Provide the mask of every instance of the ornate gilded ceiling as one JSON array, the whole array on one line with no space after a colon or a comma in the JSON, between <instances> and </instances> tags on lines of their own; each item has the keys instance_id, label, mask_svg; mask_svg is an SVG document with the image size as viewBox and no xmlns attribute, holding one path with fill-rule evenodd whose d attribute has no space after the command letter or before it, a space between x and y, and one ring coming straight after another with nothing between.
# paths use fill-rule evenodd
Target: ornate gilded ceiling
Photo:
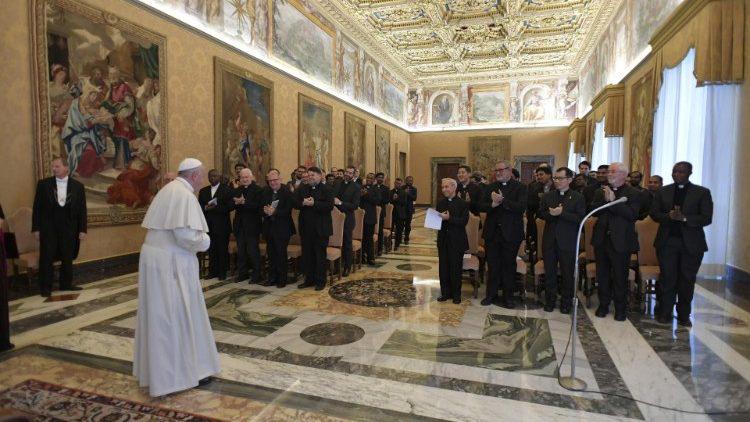
<instances>
[{"instance_id":1,"label":"ornate gilded ceiling","mask_svg":"<svg viewBox=\"0 0 750 422\"><path fill-rule=\"evenodd\" d=\"M393 69L410 85L441 86L516 78L533 78L576 74L581 61L585 58L620 0L314 0L351 35L375 54L376 58Z\"/></svg>"}]
</instances>

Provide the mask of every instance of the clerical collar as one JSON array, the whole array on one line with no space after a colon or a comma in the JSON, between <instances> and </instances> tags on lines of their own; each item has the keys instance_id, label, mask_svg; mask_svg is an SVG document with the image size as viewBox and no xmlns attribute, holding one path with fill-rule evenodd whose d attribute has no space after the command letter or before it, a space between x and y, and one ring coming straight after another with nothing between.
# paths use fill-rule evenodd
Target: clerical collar
<instances>
[{"instance_id":1,"label":"clerical collar","mask_svg":"<svg viewBox=\"0 0 750 422\"><path fill-rule=\"evenodd\" d=\"M69 176L66 175L66 176L61 179L62 178L55 178L57 183L66 183L68 181L69 177Z\"/></svg>"},{"instance_id":2,"label":"clerical collar","mask_svg":"<svg viewBox=\"0 0 750 422\"><path fill-rule=\"evenodd\" d=\"M469 182L465 182L467 183L462 183L462 186L464 189L468 186Z\"/></svg>"},{"instance_id":3,"label":"clerical collar","mask_svg":"<svg viewBox=\"0 0 750 422\"><path fill-rule=\"evenodd\" d=\"M613 187L612 190L614 191L618 191L619 187Z\"/></svg>"},{"instance_id":4,"label":"clerical collar","mask_svg":"<svg viewBox=\"0 0 750 422\"><path fill-rule=\"evenodd\" d=\"M687 183L683 184L679 184L678 187L680 189L686 188L685 187L689 184Z\"/></svg>"},{"instance_id":5,"label":"clerical collar","mask_svg":"<svg viewBox=\"0 0 750 422\"><path fill-rule=\"evenodd\" d=\"M190 183L182 177L179 176L175 178L184 184L191 192L194 192L194 189Z\"/></svg>"},{"instance_id":6,"label":"clerical collar","mask_svg":"<svg viewBox=\"0 0 750 422\"><path fill-rule=\"evenodd\" d=\"M559 193L561 196L566 194L569 189L565 189L567 190L562 191L564 190L559 190Z\"/></svg>"},{"instance_id":7,"label":"clerical collar","mask_svg":"<svg viewBox=\"0 0 750 422\"><path fill-rule=\"evenodd\" d=\"M447 198L449 202L452 202L453 198L451 197L449 197Z\"/></svg>"},{"instance_id":8,"label":"clerical collar","mask_svg":"<svg viewBox=\"0 0 750 422\"><path fill-rule=\"evenodd\" d=\"M506 186L508 182L501 182L503 186Z\"/></svg>"}]
</instances>

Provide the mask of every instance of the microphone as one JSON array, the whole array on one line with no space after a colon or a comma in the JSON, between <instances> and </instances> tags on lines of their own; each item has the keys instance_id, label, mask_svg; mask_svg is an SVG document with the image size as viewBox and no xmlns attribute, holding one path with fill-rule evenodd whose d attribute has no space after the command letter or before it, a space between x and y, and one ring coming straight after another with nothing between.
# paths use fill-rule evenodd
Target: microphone
<instances>
[{"instance_id":1,"label":"microphone","mask_svg":"<svg viewBox=\"0 0 750 422\"><path fill-rule=\"evenodd\" d=\"M624 203L627 202L628 198L625 196L623 196L605 205L605 206L609 206L620 203Z\"/></svg>"}]
</instances>

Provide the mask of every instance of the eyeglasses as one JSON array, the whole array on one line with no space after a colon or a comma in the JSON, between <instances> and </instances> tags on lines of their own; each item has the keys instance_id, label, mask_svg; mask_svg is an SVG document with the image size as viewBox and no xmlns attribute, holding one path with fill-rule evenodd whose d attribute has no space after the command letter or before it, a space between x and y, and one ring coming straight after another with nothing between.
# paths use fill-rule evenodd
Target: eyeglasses
<instances>
[{"instance_id":1,"label":"eyeglasses","mask_svg":"<svg viewBox=\"0 0 750 422\"><path fill-rule=\"evenodd\" d=\"M555 181L560 181L566 179L570 179L570 177L564 176L563 177L559 176L556 176L552 178Z\"/></svg>"}]
</instances>

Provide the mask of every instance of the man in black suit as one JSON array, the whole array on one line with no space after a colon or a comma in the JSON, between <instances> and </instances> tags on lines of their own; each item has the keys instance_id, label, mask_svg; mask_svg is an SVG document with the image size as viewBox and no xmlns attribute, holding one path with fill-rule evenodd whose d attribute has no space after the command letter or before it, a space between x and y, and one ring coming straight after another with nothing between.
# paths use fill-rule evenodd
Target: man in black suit
<instances>
[{"instance_id":1,"label":"man in black suit","mask_svg":"<svg viewBox=\"0 0 750 422\"><path fill-rule=\"evenodd\" d=\"M259 246L261 232L262 210L261 194L262 190L255 182L251 169L245 168L240 171L240 187L234 191L233 198L235 212L234 225L234 231L237 243L237 282L243 281L249 277L249 267L253 269L249 284L260 283L261 279L262 261Z\"/></svg>"},{"instance_id":2,"label":"man in black suit","mask_svg":"<svg viewBox=\"0 0 750 422\"><path fill-rule=\"evenodd\" d=\"M458 183L456 195L464 201L469 203L470 212L475 215L479 215L479 203L482 198L482 188L477 184L472 181L472 170L470 166L466 165L460 165L457 171L457 177Z\"/></svg>"},{"instance_id":3,"label":"man in black suit","mask_svg":"<svg viewBox=\"0 0 750 422\"><path fill-rule=\"evenodd\" d=\"M506 160L496 163L495 172L496 181L487 188L484 198L480 203L480 211L487 214L483 231L483 236L487 250L486 256L489 269L486 296L481 302L482 306L487 306L497 299L498 287L502 284L503 294L500 305L507 308L514 308L513 295L515 285L516 261L520 244L524 238L523 215L527 208L527 190L525 185L512 178L511 164Z\"/></svg>"},{"instance_id":4,"label":"man in black suit","mask_svg":"<svg viewBox=\"0 0 750 422\"><path fill-rule=\"evenodd\" d=\"M596 312L597 317L605 317L609 311L609 303L614 300L616 321L625 321L627 313L627 301L628 277L631 254L638 251L638 241L635 229L635 225L641 205L641 194L626 182L628 168L622 163L611 163L608 168L607 185L603 185L597 190L591 205L592 210L626 196L628 201L607 208L595 214L598 218L594 227L591 244L594 248L596 263L596 279L598 286L599 306Z\"/></svg>"},{"instance_id":5,"label":"man in black suit","mask_svg":"<svg viewBox=\"0 0 750 422\"><path fill-rule=\"evenodd\" d=\"M390 201L390 190L387 184L384 183L385 179L385 174L379 171L376 175L376 187L379 191L381 200L380 204L381 208L378 231L378 236L377 253L378 255L382 254L384 242L383 237L383 233L386 210L386 206Z\"/></svg>"},{"instance_id":6,"label":"man in black suit","mask_svg":"<svg viewBox=\"0 0 750 422\"><path fill-rule=\"evenodd\" d=\"M589 177L588 182L586 187L583 191L584 197L586 201L587 207L587 211L590 212L593 208L591 205L594 199L595 194L604 186L608 185L608 173L609 165L600 165L597 170L595 179Z\"/></svg>"},{"instance_id":7,"label":"man in black suit","mask_svg":"<svg viewBox=\"0 0 750 422\"><path fill-rule=\"evenodd\" d=\"M394 188L390 192L390 202L394 205L392 219L395 232L394 250L397 250L400 246L403 238L404 228L406 222L407 212L407 195L401 178L396 178L394 182Z\"/></svg>"},{"instance_id":8,"label":"man in black suit","mask_svg":"<svg viewBox=\"0 0 750 422\"><path fill-rule=\"evenodd\" d=\"M404 226L404 244L408 245L410 236L413 217L415 210L414 204L417 198L417 188L413 184L413 176L407 176L405 180L405 185L404 189L406 194L406 218Z\"/></svg>"},{"instance_id":9,"label":"man in black suit","mask_svg":"<svg viewBox=\"0 0 750 422\"><path fill-rule=\"evenodd\" d=\"M692 164L688 162L679 162L674 165L672 175L674 183L664 187L655 195L650 215L654 220L660 224L654 244L660 264L661 301L657 318L660 323L671 323L675 301L677 302L677 317L679 325L691 327L690 315L696 277L704 254L708 249L703 228L712 223L713 204L710 190L704 187L692 184L689 180L692 170Z\"/></svg>"},{"instance_id":10,"label":"man in black suit","mask_svg":"<svg viewBox=\"0 0 750 422\"><path fill-rule=\"evenodd\" d=\"M651 175L648 182L648 191L651 193L652 197L663 187L663 179L661 176L657 175Z\"/></svg>"},{"instance_id":11,"label":"man in black suit","mask_svg":"<svg viewBox=\"0 0 750 422\"><path fill-rule=\"evenodd\" d=\"M43 297L51 297L54 274L54 261L61 260L59 289L76 291L82 288L72 285L72 261L77 257L81 240L85 239L87 231L87 207L84 186L78 181L69 176L69 169L67 163L58 157L52 160L53 177L42 179L37 184L33 207L32 222L32 231L40 243L39 273L40 291Z\"/></svg>"},{"instance_id":12,"label":"man in black suit","mask_svg":"<svg viewBox=\"0 0 750 422\"><path fill-rule=\"evenodd\" d=\"M360 205L365 212L364 221L362 246L363 254L363 258L369 266L375 265L375 258L373 240L375 225L378 223L376 206L380 205L381 201L379 189L375 186L375 176L373 172L366 175L366 181L361 190Z\"/></svg>"},{"instance_id":13,"label":"man in black suit","mask_svg":"<svg viewBox=\"0 0 750 422\"><path fill-rule=\"evenodd\" d=\"M527 227L526 231L527 237L527 244L535 262L537 258L536 255L538 236L536 225L536 215L539 209L542 197L548 192L554 190L554 186L552 182L552 170L545 162L545 165L540 165L535 172L536 181L528 186L527 211Z\"/></svg>"},{"instance_id":14,"label":"man in black suit","mask_svg":"<svg viewBox=\"0 0 750 422\"><path fill-rule=\"evenodd\" d=\"M439 274L441 294L437 300L441 302L452 298L454 304L461 304L461 280L463 264L463 255L469 246L466 229L469 217L469 204L456 196L457 184L453 178L446 178L441 180L441 189L444 196L436 205L436 210L441 213L442 223L437 238L439 261Z\"/></svg>"},{"instance_id":15,"label":"man in black suit","mask_svg":"<svg viewBox=\"0 0 750 422\"><path fill-rule=\"evenodd\" d=\"M628 183L641 194L641 208L639 212L638 220L644 220L649 214L652 200L652 196L650 192L641 185L643 179L643 175L639 170L634 170L629 173L627 180Z\"/></svg>"},{"instance_id":16,"label":"man in black suit","mask_svg":"<svg viewBox=\"0 0 750 422\"><path fill-rule=\"evenodd\" d=\"M228 247L231 230L230 214L232 206L231 202L232 190L228 185L221 183L221 175L217 170L213 169L208 172L208 177L210 185L203 188L199 191L198 199L205 216L209 229L209 234L211 241L208 252L209 256L209 273L207 279L217 277L221 280L225 280L229 265L229 256Z\"/></svg>"},{"instance_id":17,"label":"man in black suit","mask_svg":"<svg viewBox=\"0 0 750 422\"><path fill-rule=\"evenodd\" d=\"M267 185L263 190L261 197L263 216L263 231L267 244L267 254L269 262L269 276L265 286L275 285L278 289L286 286L288 274L287 266L288 256L287 250L290 237L296 233L291 211L294 204L294 196L286 186L282 184L279 170L271 169L266 176Z\"/></svg>"},{"instance_id":18,"label":"man in black suit","mask_svg":"<svg viewBox=\"0 0 750 422\"><path fill-rule=\"evenodd\" d=\"M590 174L591 165L590 162L584 160L580 162L578 166L579 174L582 174L586 179L586 185L596 184L598 183L597 179Z\"/></svg>"},{"instance_id":19,"label":"man in black suit","mask_svg":"<svg viewBox=\"0 0 750 422\"><path fill-rule=\"evenodd\" d=\"M342 249L343 271L342 276L345 277L349 275L353 260L353 248L352 250L353 231L356 224L354 211L359 208L361 186L353 181L355 172L355 168L350 165L345 170L342 182L338 186L338 190L334 202L336 207L345 214L345 218Z\"/></svg>"},{"instance_id":20,"label":"man in black suit","mask_svg":"<svg viewBox=\"0 0 750 422\"><path fill-rule=\"evenodd\" d=\"M297 287L304 288L314 286L317 291L322 290L326 283L326 249L333 230L331 212L334 205L334 193L331 187L321 183L323 176L322 171L317 167L310 167L308 170L307 183L297 190L295 199L296 207L300 209L299 224L302 247L303 270L305 277L305 281Z\"/></svg>"},{"instance_id":21,"label":"man in black suit","mask_svg":"<svg viewBox=\"0 0 750 422\"><path fill-rule=\"evenodd\" d=\"M305 166L299 165L295 170L292 176L293 176L291 180L287 182L287 186L290 192L294 193L299 186L304 183L304 177L307 170Z\"/></svg>"},{"instance_id":22,"label":"man in black suit","mask_svg":"<svg viewBox=\"0 0 750 422\"><path fill-rule=\"evenodd\" d=\"M543 259L545 271L545 285L546 299L544 308L545 312L553 312L555 305L558 291L557 278L559 265L562 282L560 312L564 314L570 314L575 283L574 274L576 243L579 225L586 214L586 207L583 195L570 189L574 174L572 170L566 167L557 168L553 181L556 189L544 194L537 215L546 222L542 242Z\"/></svg>"}]
</instances>

